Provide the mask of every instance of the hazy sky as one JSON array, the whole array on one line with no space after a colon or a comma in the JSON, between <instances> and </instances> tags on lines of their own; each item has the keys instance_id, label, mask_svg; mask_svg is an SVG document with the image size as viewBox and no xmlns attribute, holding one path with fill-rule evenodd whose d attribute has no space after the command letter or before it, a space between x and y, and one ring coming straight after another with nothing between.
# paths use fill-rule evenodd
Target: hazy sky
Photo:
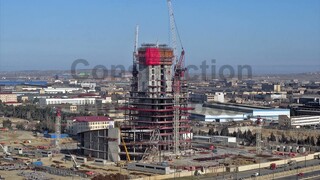
<instances>
[{"instance_id":1,"label":"hazy sky","mask_svg":"<svg viewBox=\"0 0 320 180\"><path fill-rule=\"evenodd\" d=\"M67 0L0 0L0 71L19 70L70 69L73 60L80 58L89 60L90 66L81 68L93 67L97 65L105 65L108 69L112 65L130 65L132 61L132 53L134 41L134 30L137 23L140 27L140 43L147 42L169 43L169 21L166 0ZM186 64L193 64L199 66L201 61L208 60L209 66L212 59L216 59L218 65L229 64L233 66L248 64L254 68L254 72L291 72L320 71L320 0L267 0L263 1L249 0L173 0L173 4L176 18L183 44L186 50Z\"/></svg>"}]
</instances>

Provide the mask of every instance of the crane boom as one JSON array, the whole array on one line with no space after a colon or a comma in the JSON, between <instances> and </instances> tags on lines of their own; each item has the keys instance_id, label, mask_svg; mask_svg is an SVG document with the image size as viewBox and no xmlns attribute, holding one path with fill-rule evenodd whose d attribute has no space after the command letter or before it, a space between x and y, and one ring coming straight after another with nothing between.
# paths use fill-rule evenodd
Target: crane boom
<instances>
[{"instance_id":1,"label":"crane boom","mask_svg":"<svg viewBox=\"0 0 320 180\"><path fill-rule=\"evenodd\" d=\"M138 45L139 31L139 27L137 24L135 32L135 39L134 50L134 54L137 55L138 51Z\"/></svg>"},{"instance_id":2,"label":"crane boom","mask_svg":"<svg viewBox=\"0 0 320 180\"><path fill-rule=\"evenodd\" d=\"M172 4L171 0L167 0L168 9L169 13L170 26L171 40L171 46L173 49L173 53L175 57L176 62L177 60L177 50L176 33L176 29L174 16Z\"/></svg>"}]
</instances>

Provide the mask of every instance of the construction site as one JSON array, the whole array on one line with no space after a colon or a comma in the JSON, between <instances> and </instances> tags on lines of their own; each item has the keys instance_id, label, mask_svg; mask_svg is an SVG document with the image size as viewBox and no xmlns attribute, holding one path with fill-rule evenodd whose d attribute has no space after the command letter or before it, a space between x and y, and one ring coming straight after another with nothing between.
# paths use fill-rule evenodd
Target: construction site
<instances>
[{"instance_id":1,"label":"construction site","mask_svg":"<svg viewBox=\"0 0 320 180\"><path fill-rule=\"evenodd\" d=\"M149 43L139 44L139 26L136 27L133 60L132 76L129 96L124 104L116 110L123 110L125 119L115 124L111 118L98 116L72 118L70 122L74 123L74 136L70 137L64 136L61 132L61 117L63 112L55 108L55 130L54 137L47 134L33 134L29 131L15 131L3 130L0 135L0 143L2 154L0 161L0 170L1 178L10 179L97 179L129 179L146 180L169 179L199 176L206 178L216 177L222 179L250 179L254 177L290 171L301 174L308 165L318 168L320 155L317 150L303 146L275 145L266 144L263 140L263 123L259 116L250 126L255 134L253 143L246 144L237 137L218 135L195 135L194 130L196 125L203 122L189 120L189 111L194 110L189 104L188 82L186 78L185 57L187 53L183 47L176 25L171 1L167 0L170 22L170 44ZM97 128L100 121L104 128ZM196 127L203 130L204 128Z\"/></svg>"}]
</instances>

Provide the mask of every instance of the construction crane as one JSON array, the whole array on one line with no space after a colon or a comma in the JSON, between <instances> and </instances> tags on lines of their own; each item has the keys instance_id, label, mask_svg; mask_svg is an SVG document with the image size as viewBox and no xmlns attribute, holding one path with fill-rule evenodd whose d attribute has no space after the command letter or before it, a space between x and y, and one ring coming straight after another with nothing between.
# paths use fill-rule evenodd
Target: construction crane
<instances>
[{"instance_id":1,"label":"construction crane","mask_svg":"<svg viewBox=\"0 0 320 180\"><path fill-rule=\"evenodd\" d=\"M185 53L181 40L176 24L171 0L167 0L168 9L169 13L171 41L171 47L173 48L173 52L175 61L173 79L173 85L174 107L174 124L173 122L174 130L173 138L174 144L174 152L177 156L179 152L180 142L179 128L180 112L180 101L181 93L180 95L181 89L181 80L184 76L185 68L183 67L184 65L184 57ZM177 51L177 38L176 34L178 34L178 38L182 49L181 52L180 57L178 60Z\"/></svg>"},{"instance_id":2,"label":"construction crane","mask_svg":"<svg viewBox=\"0 0 320 180\"><path fill-rule=\"evenodd\" d=\"M69 148L65 145L65 147L68 152L68 153L70 156L72 160L73 164L73 170L79 170L80 166L76 161L74 157L70 152Z\"/></svg>"},{"instance_id":3,"label":"construction crane","mask_svg":"<svg viewBox=\"0 0 320 180\"><path fill-rule=\"evenodd\" d=\"M2 144L0 144L1 149L2 149L5 156L7 157L11 156L11 153L10 153L4 148Z\"/></svg>"},{"instance_id":4,"label":"construction crane","mask_svg":"<svg viewBox=\"0 0 320 180\"><path fill-rule=\"evenodd\" d=\"M60 145L61 129L61 112L59 108L55 109L56 111L56 116L55 129L56 137L55 141L56 149L57 153L60 153L60 148L61 150Z\"/></svg>"},{"instance_id":5,"label":"construction crane","mask_svg":"<svg viewBox=\"0 0 320 180\"><path fill-rule=\"evenodd\" d=\"M256 154L260 155L262 153L261 142L262 125L262 121L260 117L258 117L256 121Z\"/></svg>"},{"instance_id":6,"label":"construction crane","mask_svg":"<svg viewBox=\"0 0 320 180\"><path fill-rule=\"evenodd\" d=\"M76 161L74 157L74 156L69 153L73 162L73 166L74 170L79 170L80 166Z\"/></svg>"},{"instance_id":7,"label":"construction crane","mask_svg":"<svg viewBox=\"0 0 320 180\"><path fill-rule=\"evenodd\" d=\"M121 136L121 140L125 150L127 159L127 162L130 162L131 161L130 156L127 149L126 144L122 135Z\"/></svg>"},{"instance_id":8,"label":"construction crane","mask_svg":"<svg viewBox=\"0 0 320 180\"><path fill-rule=\"evenodd\" d=\"M132 75L133 75L132 79L132 83L131 88L132 86L132 92L137 92L138 75L137 64L138 64L137 60L138 54L138 45L139 31L139 27L138 25L136 26L135 35L134 51L133 54L133 62Z\"/></svg>"}]
</instances>

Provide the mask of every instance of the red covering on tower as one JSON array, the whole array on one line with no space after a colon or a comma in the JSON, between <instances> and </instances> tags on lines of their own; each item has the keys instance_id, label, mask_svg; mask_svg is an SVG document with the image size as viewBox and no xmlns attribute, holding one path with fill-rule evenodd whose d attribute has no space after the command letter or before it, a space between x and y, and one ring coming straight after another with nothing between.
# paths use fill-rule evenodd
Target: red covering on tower
<instances>
[{"instance_id":1,"label":"red covering on tower","mask_svg":"<svg viewBox=\"0 0 320 180\"><path fill-rule=\"evenodd\" d=\"M146 51L145 55L146 61L146 65L160 65L160 53L158 48L147 48Z\"/></svg>"}]
</instances>

